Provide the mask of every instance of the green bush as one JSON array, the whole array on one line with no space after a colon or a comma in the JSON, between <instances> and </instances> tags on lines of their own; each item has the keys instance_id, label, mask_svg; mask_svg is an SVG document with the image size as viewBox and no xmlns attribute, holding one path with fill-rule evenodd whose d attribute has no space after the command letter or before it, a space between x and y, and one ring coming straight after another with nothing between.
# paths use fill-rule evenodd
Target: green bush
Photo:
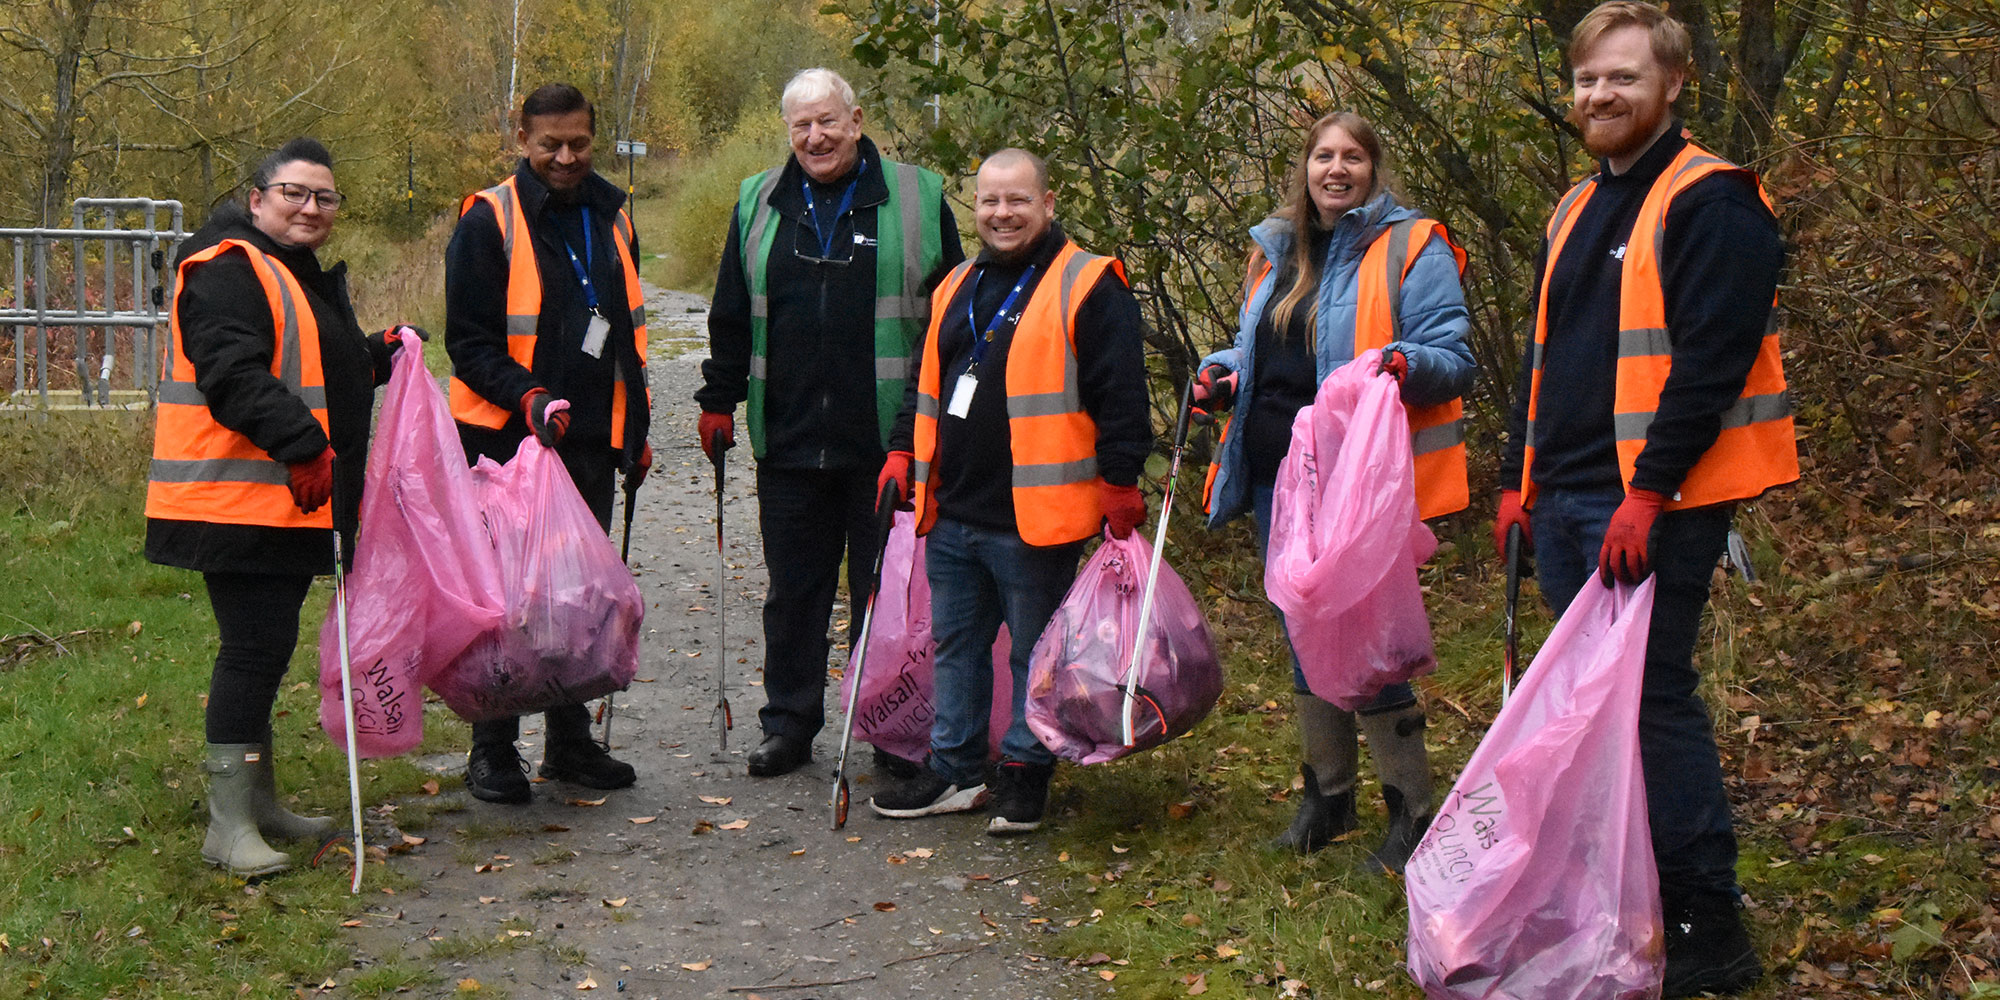
<instances>
[{"instance_id":1,"label":"green bush","mask_svg":"<svg viewBox=\"0 0 2000 1000\"><path fill-rule=\"evenodd\" d=\"M648 280L671 287L710 292L742 179L782 162L787 152L782 124L776 115L747 115L713 150L686 159L676 174L661 208L647 214L653 222L650 230L640 221L649 253L672 248L663 264L647 267Z\"/></svg>"}]
</instances>

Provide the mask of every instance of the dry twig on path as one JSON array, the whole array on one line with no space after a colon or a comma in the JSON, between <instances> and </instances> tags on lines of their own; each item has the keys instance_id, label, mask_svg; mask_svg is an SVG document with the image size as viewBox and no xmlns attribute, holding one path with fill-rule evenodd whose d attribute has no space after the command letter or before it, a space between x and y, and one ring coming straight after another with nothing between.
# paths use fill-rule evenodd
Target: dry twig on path
<instances>
[{"instance_id":1,"label":"dry twig on path","mask_svg":"<svg viewBox=\"0 0 2000 1000\"><path fill-rule=\"evenodd\" d=\"M746 992L788 990L847 984L876 978L876 973L870 972L858 976L841 979L824 981L727 987L727 992Z\"/></svg>"}]
</instances>

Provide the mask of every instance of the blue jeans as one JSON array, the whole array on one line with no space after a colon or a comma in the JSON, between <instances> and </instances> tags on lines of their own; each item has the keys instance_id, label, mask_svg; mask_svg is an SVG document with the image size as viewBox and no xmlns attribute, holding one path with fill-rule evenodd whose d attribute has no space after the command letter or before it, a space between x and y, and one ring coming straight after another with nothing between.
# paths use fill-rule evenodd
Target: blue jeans
<instances>
[{"instance_id":1,"label":"blue jeans","mask_svg":"<svg viewBox=\"0 0 2000 1000\"><path fill-rule=\"evenodd\" d=\"M1024 719L1031 651L1074 580L1083 542L1042 548L1027 544L1015 533L940 518L926 538L926 570L931 590L932 630L936 642L934 688L936 715L933 723L929 767L961 788L985 783L993 682L991 649L1003 620L1011 635L1012 721L1002 741L1003 758L1030 764L1053 764L1054 756L1033 736Z\"/></svg>"},{"instance_id":2,"label":"blue jeans","mask_svg":"<svg viewBox=\"0 0 2000 1000\"><path fill-rule=\"evenodd\" d=\"M1260 558L1267 558L1274 491L1274 483L1260 483L1251 485L1252 514L1257 528ZM1413 686L1407 682L1398 682L1382 689L1373 701L1359 711L1370 714L1404 707L1415 703L1416 698ZM1303 695L1311 693L1294 650L1292 657L1292 667L1295 693ZM1290 642L1283 612L1273 603L1272 609L1282 629L1286 630L1288 646Z\"/></svg>"},{"instance_id":3,"label":"blue jeans","mask_svg":"<svg viewBox=\"0 0 2000 1000\"><path fill-rule=\"evenodd\" d=\"M1663 513L1656 522L1647 547L1657 581L1646 653L1639 722L1640 747L1656 862L1662 884L1690 891L1736 893L1737 845L1711 720L1697 690L1699 676L1692 663L1702 611L1709 597L1712 573L1724 549L1733 516L1733 504ZM1561 616L1595 570L1607 524L1624 498L1620 489L1596 491L1541 491L1530 514L1539 586L1552 611Z\"/></svg>"}]
</instances>

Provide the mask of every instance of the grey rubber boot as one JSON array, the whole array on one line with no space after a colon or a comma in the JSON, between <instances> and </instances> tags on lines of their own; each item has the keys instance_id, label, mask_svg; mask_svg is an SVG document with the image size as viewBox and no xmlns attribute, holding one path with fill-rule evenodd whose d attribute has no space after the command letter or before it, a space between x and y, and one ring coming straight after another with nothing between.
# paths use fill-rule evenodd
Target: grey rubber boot
<instances>
[{"instance_id":1,"label":"grey rubber boot","mask_svg":"<svg viewBox=\"0 0 2000 1000\"><path fill-rule=\"evenodd\" d=\"M264 757L263 748L256 744L208 744L204 769L207 773L210 820L202 848L204 860L240 876L255 876L271 874L290 867L290 857L267 846L259 830L256 815L258 795L255 759Z\"/></svg>"},{"instance_id":2,"label":"grey rubber boot","mask_svg":"<svg viewBox=\"0 0 2000 1000\"><path fill-rule=\"evenodd\" d=\"M332 818L299 816L284 808L277 799L274 770L270 745L258 747L258 756L253 760L247 754L243 762L255 775L254 787L256 795L254 816L260 832L265 838L323 841L336 831L336 823Z\"/></svg>"},{"instance_id":3,"label":"grey rubber boot","mask_svg":"<svg viewBox=\"0 0 2000 1000\"><path fill-rule=\"evenodd\" d=\"M1310 694L1295 695L1295 714L1299 722L1305 761L1301 766L1304 788L1299 810L1288 830L1273 840L1272 846L1279 850L1310 854L1357 826L1354 795L1358 755L1355 715Z\"/></svg>"},{"instance_id":4,"label":"grey rubber boot","mask_svg":"<svg viewBox=\"0 0 2000 1000\"><path fill-rule=\"evenodd\" d=\"M1383 844L1371 854L1364 865L1374 870L1400 874L1426 831L1434 810L1430 769L1423 734L1428 720L1420 707L1413 705L1358 717L1359 727L1367 735L1389 813L1389 825Z\"/></svg>"}]
</instances>

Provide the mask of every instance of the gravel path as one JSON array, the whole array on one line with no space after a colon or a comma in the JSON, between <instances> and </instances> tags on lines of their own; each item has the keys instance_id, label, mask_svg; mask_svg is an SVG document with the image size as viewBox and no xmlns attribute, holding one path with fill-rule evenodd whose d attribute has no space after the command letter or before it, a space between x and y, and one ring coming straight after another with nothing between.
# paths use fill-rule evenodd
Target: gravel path
<instances>
[{"instance_id":1,"label":"gravel path","mask_svg":"<svg viewBox=\"0 0 2000 1000\"><path fill-rule=\"evenodd\" d=\"M837 683L828 691L829 718L811 765L781 779L750 779L743 758L756 741L764 568L747 447L729 452L725 522L727 647L721 650L737 725L721 753L711 715L718 631L712 468L695 445L693 391L706 350L705 299L649 287L656 467L637 504L631 562L649 606L639 681L617 699L613 748L640 772L635 788L609 793L538 781L533 805L515 808L478 802L463 791L459 753L420 761L439 772L440 797L462 799L464 810L438 813L423 831L428 841L389 860L418 887L376 899L350 936L359 961L344 981L386 962L432 970L439 980L409 987L408 996L448 996L473 979L484 996L572 996L592 990L642 997L898 998L947 996L1020 1000L1097 995L1103 983L1053 956L1053 932L1073 914L1042 912L1033 875L1057 860L1042 838L999 841L983 835L984 815L896 823L875 817L863 804L883 780L870 771L866 743L850 756L854 807L845 830L833 832L828 800L838 730ZM540 719L524 719L524 754L540 761Z\"/></svg>"}]
</instances>

